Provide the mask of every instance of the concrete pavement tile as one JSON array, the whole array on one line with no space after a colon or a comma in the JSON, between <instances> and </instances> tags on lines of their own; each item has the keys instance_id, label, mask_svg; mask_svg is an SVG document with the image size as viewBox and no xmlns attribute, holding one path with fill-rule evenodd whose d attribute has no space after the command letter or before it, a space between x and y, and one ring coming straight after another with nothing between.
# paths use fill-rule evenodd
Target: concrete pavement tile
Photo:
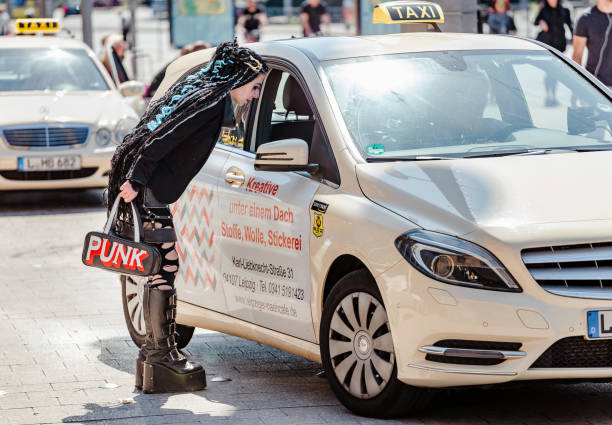
<instances>
[{"instance_id":1,"label":"concrete pavement tile","mask_svg":"<svg viewBox=\"0 0 612 425\"><path fill-rule=\"evenodd\" d=\"M100 385L107 381L101 380L93 380L91 381L85 381L63 382L54 382L50 384L53 390L57 391L68 390L77 390L91 388L99 388Z\"/></svg>"},{"instance_id":2,"label":"concrete pavement tile","mask_svg":"<svg viewBox=\"0 0 612 425\"><path fill-rule=\"evenodd\" d=\"M35 413L34 409L28 408L24 408L20 409L16 409L4 410L0 411L2 414L2 418L9 421L7 422L12 425L33 424L41 423L34 414Z\"/></svg>"},{"instance_id":3,"label":"concrete pavement tile","mask_svg":"<svg viewBox=\"0 0 612 425\"><path fill-rule=\"evenodd\" d=\"M51 383L48 379L41 371L37 371L39 372L28 373L16 374L20 383L23 385L34 384L47 383Z\"/></svg>"},{"instance_id":4,"label":"concrete pavement tile","mask_svg":"<svg viewBox=\"0 0 612 425\"><path fill-rule=\"evenodd\" d=\"M2 386L0 384L0 390L6 391L9 393L17 393L21 392L26 393L30 391L43 391L52 390L51 384L47 383L29 384L25 385L15 384L14 380L10 385Z\"/></svg>"},{"instance_id":5,"label":"concrete pavement tile","mask_svg":"<svg viewBox=\"0 0 612 425\"><path fill-rule=\"evenodd\" d=\"M59 406L58 393L53 391L33 391L27 393L27 397L31 403L29 406L30 407L36 408L44 406Z\"/></svg>"},{"instance_id":6,"label":"concrete pavement tile","mask_svg":"<svg viewBox=\"0 0 612 425\"><path fill-rule=\"evenodd\" d=\"M18 409L32 407L27 397L26 393L8 393L8 394L0 398L0 410L13 409Z\"/></svg>"}]
</instances>

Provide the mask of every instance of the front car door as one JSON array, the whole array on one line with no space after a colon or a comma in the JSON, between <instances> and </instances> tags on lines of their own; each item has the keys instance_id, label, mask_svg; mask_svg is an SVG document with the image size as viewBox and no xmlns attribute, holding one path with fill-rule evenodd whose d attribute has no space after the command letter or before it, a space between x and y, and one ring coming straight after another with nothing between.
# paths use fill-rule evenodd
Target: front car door
<instances>
[{"instance_id":1,"label":"front car door","mask_svg":"<svg viewBox=\"0 0 612 425\"><path fill-rule=\"evenodd\" d=\"M255 150L261 143L290 138L300 138L310 145L321 133L309 103L304 93L304 85L288 71L273 69L267 76L258 105L252 105L247 137L252 134L243 149L228 147L231 152L224 166L219 188L219 211L221 215L221 233L217 236L221 257L221 276L229 315L252 323L306 340L316 342L310 307L311 289L309 243L313 230L310 211L313 199L320 186L319 180L305 172L280 172L258 171L254 169Z\"/></svg>"}]
</instances>

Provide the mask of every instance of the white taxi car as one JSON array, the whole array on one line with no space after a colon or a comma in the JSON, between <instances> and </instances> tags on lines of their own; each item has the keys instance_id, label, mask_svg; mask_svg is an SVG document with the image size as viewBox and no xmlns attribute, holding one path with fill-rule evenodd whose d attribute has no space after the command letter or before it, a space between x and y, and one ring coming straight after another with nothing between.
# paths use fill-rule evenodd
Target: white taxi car
<instances>
[{"instance_id":1,"label":"white taxi car","mask_svg":"<svg viewBox=\"0 0 612 425\"><path fill-rule=\"evenodd\" d=\"M0 37L0 100L3 106L0 116L0 190L106 187L113 151L124 135L136 125L138 116L123 97L133 95L130 84L118 90L103 66L88 46L74 39L55 36L37 36L33 33L58 32L58 21L47 20L16 20L16 32L30 35Z\"/></svg>"},{"instance_id":2,"label":"white taxi car","mask_svg":"<svg viewBox=\"0 0 612 425\"><path fill-rule=\"evenodd\" d=\"M271 66L258 100L250 108L241 146L218 143L205 166L173 208L181 264L178 281L180 342L184 346L197 326L258 341L322 363L335 394L347 407L364 416L390 416L409 411L423 402L428 388L499 383L516 380L612 378L612 369L612 169L612 105L608 89L559 52L534 41L513 37L429 32L378 36L291 39L251 45ZM140 308L141 280L123 277L124 309L131 336L139 343L144 332ZM167 70L170 81L211 56L209 50L182 57ZM395 2L387 6L414 10L424 5ZM546 86L552 81L557 86L554 99L546 99Z\"/></svg>"}]
</instances>

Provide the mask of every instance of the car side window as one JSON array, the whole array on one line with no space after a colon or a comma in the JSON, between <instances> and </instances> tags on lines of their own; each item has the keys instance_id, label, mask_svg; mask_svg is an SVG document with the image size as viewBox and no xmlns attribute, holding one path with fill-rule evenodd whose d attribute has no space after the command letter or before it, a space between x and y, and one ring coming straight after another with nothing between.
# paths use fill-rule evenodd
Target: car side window
<instances>
[{"instance_id":1,"label":"car side window","mask_svg":"<svg viewBox=\"0 0 612 425\"><path fill-rule=\"evenodd\" d=\"M226 116L233 115L238 122L239 123L235 125L224 122L216 144L221 144L227 146L231 146L240 149L244 149L244 142L246 130L245 128L248 122L251 108L255 108L255 101L246 106L235 109L234 105L228 100L226 104Z\"/></svg>"},{"instance_id":2,"label":"car side window","mask_svg":"<svg viewBox=\"0 0 612 425\"><path fill-rule=\"evenodd\" d=\"M304 140L309 148L309 162L319 164L320 172L322 178L339 185L340 179L339 174L331 146L327 140L321 124L312 109L305 92L297 78L288 72L275 69L270 72L266 80L261 98L260 111L256 129L255 148L265 143L292 138Z\"/></svg>"}]
</instances>

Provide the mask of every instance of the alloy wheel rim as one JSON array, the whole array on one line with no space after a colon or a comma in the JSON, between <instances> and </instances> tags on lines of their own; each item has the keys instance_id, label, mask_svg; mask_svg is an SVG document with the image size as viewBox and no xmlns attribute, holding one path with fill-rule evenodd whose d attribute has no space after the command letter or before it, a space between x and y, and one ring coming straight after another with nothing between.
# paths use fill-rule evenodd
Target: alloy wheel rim
<instances>
[{"instance_id":1,"label":"alloy wheel rim","mask_svg":"<svg viewBox=\"0 0 612 425\"><path fill-rule=\"evenodd\" d=\"M384 390L390 381L393 371L395 360L393 345L387 314L383 305L373 296L364 292L357 292L348 295L337 306L332 317L329 334L329 351L332 367L338 381L352 396L362 399L374 398Z\"/></svg>"},{"instance_id":2,"label":"alloy wheel rim","mask_svg":"<svg viewBox=\"0 0 612 425\"><path fill-rule=\"evenodd\" d=\"M130 320L135 331L140 335L144 337L146 332L143 309L143 297L144 285L147 281L147 277L132 276L128 276L126 280L126 291L125 296L127 300L127 307Z\"/></svg>"}]
</instances>

